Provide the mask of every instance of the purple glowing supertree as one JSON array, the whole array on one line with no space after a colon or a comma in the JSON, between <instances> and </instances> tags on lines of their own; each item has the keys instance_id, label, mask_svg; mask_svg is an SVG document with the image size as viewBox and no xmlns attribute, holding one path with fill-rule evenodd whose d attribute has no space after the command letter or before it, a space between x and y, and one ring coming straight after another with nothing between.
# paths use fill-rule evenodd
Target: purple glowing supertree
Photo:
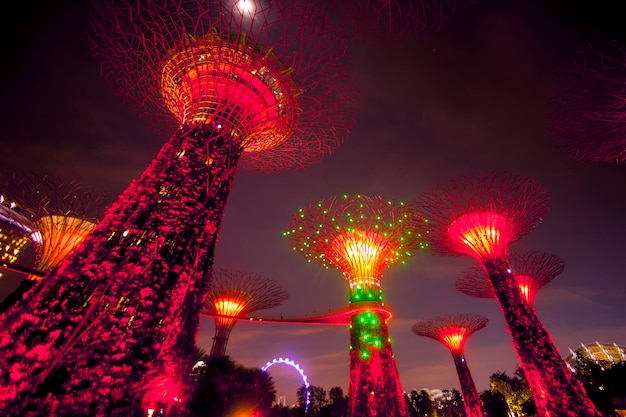
<instances>
[{"instance_id":1,"label":"purple glowing supertree","mask_svg":"<svg viewBox=\"0 0 626 417\"><path fill-rule=\"evenodd\" d=\"M528 303L533 306L535 296L538 290L550 282L562 273L564 268L563 260L559 256L549 253L538 251L511 253L509 259L512 272L523 296ZM489 277L482 266L474 266L467 269L455 282L455 286L457 290L470 296L481 298L496 298L490 282Z\"/></svg>"},{"instance_id":2,"label":"purple glowing supertree","mask_svg":"<svg viewBox=\"0 0 626 417\"><path fill-rule=\"evenodd\" d=\"M587 48L579 53L574 64L574 68L564 80L553 100L553 108L549 116L549 129L558 146L573 159L592 162L623 162L626 158L626 47L619 41L597 41L589 43Z\"/></svg>"},{"instance_id":3,"label":"purple glowing supertree","mask_svg":"<svg viewBox=\"0 0 626 417\"><path fill-rule=\"evenodd\" d=\"M461 387L466 413L466 417L483 417L486 415L482 407L480 398L465 358L464 351L465 343L470 336L477 331L484 328L489 321L486 317L476 314L451 314L449 315L433 317L429 319L416 322L411 329L415 335L429 337L438 341L445 345L450 351L454 360Z\"/></svg>"},{"instance_id":4,"label":"purple glowing supertree","mask_svg":"<svg viewBox=\"0 0 626 417\"><path fill-rule=\"evenodd\" d=\"M450 182L447 186L422 194L413 205L422 218L415 225L417 231L423 230L423 235L432 251L444 255L469 255L478 261L487 273L496 297L499 302L521 366L527 378L540 414L544 415L568 417L584 416L597 417L601 415L587 396L582 385L574 376L559 353L549 334L521 292L509 265L509 244L522 237L538 223L548 208L548 195L541 185L533 180L509 174L493 174L464 177Z\"/></svg>"},{"instance_id":5,"label":"purple glowing supertree","mask_svg":"<svg viewBox=\"0 0 626 417\"><path fill-rule=\"evenodd\" d=\"M213 274L203 313L213 317L215 322L215 334L210 356L213 357L224 356L229 336L236 322L236 318L255 311L277 307L288 298L288 293L281 285L269 278L252 273L243 271L215 268Z\"/></svg>"},{"instance_id":6,"label":"purple glowing supertree","mask_svg":"<svg viewBox=\"0 0 626 417\"><path fill-rule=\"evenodd\" d=\"M412 213L404 203L385 200L377 196L345 195L341 197L332 197L315 202L301 209L291 219L284 234L295 252L303 256L309 261L338 269L349 283L350 305L362 307L351 319L350 334L350 358L349 413L350 417L373 416L406 416L408 412L402 390L388 332L387 317L375 309L384 306L381 282L383 273L392 264L404 261L420 247L419 240L413 233L411 226Z\"/></svg>"},{"instance_id":7,"label":"purple glowing supertree","mask_svg":"<svg viewBox=\"0 0 626 417\"><path fill-rule=\"evenodd\" d=\"M354 88L343 45L334 40L332 27L318 27L309 1L231 2L184 0L130 1L94 1L91 17L97 55L104 75L118 86L121 94L158 125L168 113L180 126L142 175L124 191L82 245L44 279L28 309L8 310L14 320L0 320L0 408L8 415L125 416L156 401L179 404L186 399L188 372L195 358L195 339L204 298L208 290L214 251L226 203L238 166L253 172L274 172L307 166L332 152L347 134L355 116Z\"/></svg>"}]
</instances>

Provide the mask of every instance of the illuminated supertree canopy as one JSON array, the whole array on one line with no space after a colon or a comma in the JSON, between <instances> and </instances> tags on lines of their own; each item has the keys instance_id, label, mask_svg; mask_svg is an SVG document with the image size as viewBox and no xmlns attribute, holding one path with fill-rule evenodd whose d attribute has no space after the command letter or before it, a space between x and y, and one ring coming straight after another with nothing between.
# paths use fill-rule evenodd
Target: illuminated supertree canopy
<instances>
[{"instance_id":1,"label":"illuminated supertree canopy","mask_svg":"<svg viewBox=\"0 0 626 417\"><path fill-rule=\"evenodd\" d=\"M0 190L11 203L2 209L1 222L17 232L18 242L27 239L35 253L34 270L28 267L15 265L16 259L7 259L9 268L23 272L31 270L36 271L21 282L20 286L0 304L0 311L4 311L13 304L23 298L25 295L46 272L55 267L72 251L76 248L95 227L98 221L97 217L104 208L104 196L77 182L65 179L39 175L22 176L14 175L3 175L0 181Z\"/></svg>"},{"instance_id":2,"label":"illuminated supertree canopy","mask_svg":"<svg viewBox=\"0 0 626 417\"><path fill-rule=\"evenodd\" d=\"M486 317L476 314L451 314L443 316L438 316L425 320L418 321L413 325L411 329L413 333L419 336L429 337L438 341L445 345L450 351L453 357L460 383L467 417L483 417L486 415L482 408L480 398L472 377L464 355L464 347L467 340L472 334L486 326L489 320Z\"/></svg>"},{"instance_id":3,"label":"illuminated supertree canopy","mask_svg":"<svg viewBox=\"0 0 626 417\"><path fill-rule=\"evenodd\" d=\"M521 366L527 378L540 414L564 416L601 416L587 396L582 385L573 376L554 344L551 337L538 318L535 311L525 299L513 274L508 260L509 244L522 236L534 227L548 208L548 196L542 186L534 180L512 174L498 173L488 173L464 177L452 181L447 185L423 194L413 204L417 221L415 227L417 231L422 230L431 250L440 254L471 256L479 262L487 273L496 297L499 302Z\"/></svg>"},{"instance_id":4,"label":"illuminated supertree canopy","mask_svg":"<svg viewBox=\"0 0 626 417\"><path fill-rule=\"evenodd\" d=\"M349 304L383 302L381 280L384 272L391 264L404 262L421 247L419 238L412 230L412 212L405 203L384 199L378 196L345 195L321 200L300 209L291 219L284 234L294 251L305 257L310 262L316 262L327 268L333 267L342 272L349 285ZM352 417L376 412L380 415L407 415L408 411L405 404L391 347L387 325L382 314L365 308L352 317L350 332L351 341L350 354L349 412Z\"/></svg>"},{"instance_id":5,"label":"illuminated supertree canopy","mask_svg":"<svg viewBox=\"0 0 626 417\"><path fill-rule=\"evenodd\" d=\"M213 273L203 313L214 317L215 323L215 334L210 356L224 356L230 332L236 323L235 317L241 317L254 311L277 307L288 298L288 293L282 286L270 278L244 271L216 268Z\"/></svg>"},{"instance_id":6,"label":"illuminated supertree canopy","mask_svg":"<svg viewBox=\"0 0 626 417\"><path fill-rule=\"evenodd\" d=\"M513 274L522 294L531 307L534 303L535 296L538 290L550 282L562 273L564 269L564 261L557 255L539 251L533 251L529 252L523 252L511 253L509 257L510 264ZM482 266L474 266L466 270L455 282L456 289L461 292L474 297L483 298L496 298L487 274Z\"/></svg>"},{"instance_id":7,"label":"illuminated supertree canopy","mask_svg":"<svg viewBox=\"0 0 626 417\"><path fill-rule=\"evenodd\" d=\"M19 221L21 216L15 212L16 203L0 193L0 264L5 265L14 264L22 251L29 242L29 234L24 225L28 221L25 219ZM0 269L0 277L2 277L2 269Z\"/></svg>"},{"instance_id":8,"label":"illuminated supertree canopy","mask_svg":"<svg viewBox=\"0 0 626 417\"><path fill-rule=\"evenodd\" d=\"M228 195L238 166L252 172L276 172L310 165L333 151L344 139L354 121L356 93L343 45L335 41L333 27L319 25L311 10L311 2L280 0L269 2L229 2L182 0L178 1L93 1L92 19L94 50L104 76L117 86L121 95L158 126L167 114L178 127L150 165L114 202L94 231L58 267L47 275L28 310L10 309L0 323L0 407L9 415L21 415L25 409L36 410L33 415L63 414L76 416L97 415L129 415L138 407L150 407L152 399L175 398L184 403L188 389L187 371L194 363L195 340L204 298L208 290L214 251ZM152 391L167 386L168 395Z\"/></svg>"},{"instance_id":9,"label":"illuminated supertree canopy","mask_svg":"<svg viewBox=\"0 0 626 417\"><path fill-rule=\"evenodd\" d=\"M553 107L549 116L549 130L557 145L567 154L574 159L593 162L623 162L626 158L626 48L621 41L614 40L589 42L586 48L578 53L572 69L553 97Z\"/></svg>"}]
</instances>

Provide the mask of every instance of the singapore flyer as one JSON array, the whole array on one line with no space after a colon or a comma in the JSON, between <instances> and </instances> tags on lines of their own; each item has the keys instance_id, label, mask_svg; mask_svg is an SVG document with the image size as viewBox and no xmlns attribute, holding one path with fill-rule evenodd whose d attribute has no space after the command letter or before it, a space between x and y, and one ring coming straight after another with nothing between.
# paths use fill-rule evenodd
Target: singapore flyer
<instances>
[{"instance_id":1,"label":"singapore flyer","mask_svg":"<svg viewBox=\"0 0 626 417\"><path fill-rule=\"evenodd\" d=\"M299 365L292 360L285 358L279 357L281 358L276 358L271 361L266 363L261 369L263 372L267 372L267 369L276 364L283 364L288 365L294 368L300 375L302 379L306 391L305 410L305 415L307 411L310 403L310 395L308 379L303 370Z\"/></svg>"}]
</instances>

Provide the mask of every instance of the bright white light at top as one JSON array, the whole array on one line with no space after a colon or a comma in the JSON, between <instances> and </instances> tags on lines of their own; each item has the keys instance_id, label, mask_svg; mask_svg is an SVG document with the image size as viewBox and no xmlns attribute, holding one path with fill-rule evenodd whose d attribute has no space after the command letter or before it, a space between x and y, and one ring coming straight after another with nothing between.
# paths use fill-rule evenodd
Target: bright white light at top
<instances>
[{"instance_id":1,"label":"bright white light at top","mask_svg":"<svg viewBox=\"0 0 626 417\"><path fill-rule=\"evenodd\" d=\"M246 15L253 15L256 9L256 6L253 0L235 0L234 3L233 3L239 12Z\"/></svg>"}]
</instances>

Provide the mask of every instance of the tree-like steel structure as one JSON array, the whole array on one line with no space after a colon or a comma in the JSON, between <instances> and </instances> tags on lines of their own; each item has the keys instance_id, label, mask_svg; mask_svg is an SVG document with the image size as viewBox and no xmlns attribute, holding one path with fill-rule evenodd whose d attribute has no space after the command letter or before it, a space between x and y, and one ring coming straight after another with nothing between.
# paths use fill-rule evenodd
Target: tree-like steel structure
<instances>
[{"instance_id":1,"label":"tree-like steel structure","mask_svg":"<svg viewBox=\"0 0 626 417\"><path fill-rule=\"evenodd\" d=\"M386 318L382 313L371 309L371 305L384 305L381 281L384 271L392 264L405 261L412 253L420 248L419 240L412 231L411 212L403 202L385 200L379 196L346 195L319 200L301 209L290 220L284 234L294 251L302 255L309 261L336 268L343 274L349 285L349 304L364 307L351 318L350 343L349 415L353 417L370 416L406 416L408 412L400 383L389 337Z\"/></svg>"},{"instance_id":2,"label":"tree-like steel structure","mask_svg":"<svg viewBox=\"0 0 626 417\"><path fill-rule=\"evenodd\" d=\"M213 317L215 322L215 334L210 356L214 357L225 356L229 336L238 318L255 311L277 307L288 298L288 293L284 287L272 279L254 273L230 269L216 268L213 273L208 294L204 305L203 314Z\"/></svg>"},{"instance_id":3,"label":"tree-like steel structure","mask_svg":"<svg viewBox=\"0 0 626 417\"><path fill-rule=\"evenodd\" d=\"M20 285L1 305L0 310L4 310L17 301L41 279L43 274L58 266L94 229L98 221L98 217L104 206L104 196L82 184L62 178L38 175L21 176L8 174L0 179L0 188L13 207L3 208L2 222L12 227L23 237L29 240L35 256L33 268L39 273L29 275ZM9 268L17 266L8 263Z\"/></svg>"},{"instance_id":4,"label":"tree-like steel structure","mask_svg":"<svg viewBox=\"0 0 626 417\"><path fill-rule=\"evenodd\" d=\"M308 1L226 2L191 0L93 1L92 21L96 51L104 76L118 85L120 94L159 124L168 113L180 126L142 175L121 194L83 245L47 276L29 308L12 311L13 320L0 320L0 406L7 415L51 415L129 415L145 405L141 398L154 398L154 389L160 389L163 400L184 400L186 375L193 364L195 339L204 297L207 293L215 244L232 181L239 166L253 172L274 172L307 166L332 152L347 134L355 118L355 89L343 46L334 40L332 27L318 27Z\"/></svg>"},{"instance_id":5,"label":"tree-like steel structure","mask_svg":"<svg viewBox=\"0 0 626 417\"><path fill-rule=\"evenodd\" d=\"M562 273L564 269L564 262L559 256L554 254L540 251L532 251L528 252L510 253L509 260L513 275L526 301L533 307L535 296L538 290L550 282ZM457 290L467 295L479 298L496 298L489 277L482 266L474 266L467 269L455 282L455 286Z\"/></svg>"},{"instance_id":6,"label":"tree-like steel structure","mask_svg":"<svg viewBox=\"0 0 626 417\"><path fill-rule=\"evenodd\" d=\"M22 251L26 247L29 242L28 234L23 225L27 220L20 221L20 215L15 211L17 204L8 197L0 192L0 277L2 277L3 268L8 269L16 262Z\"/></svg>"},{"instance_id":7,"label":"tree-like steel structure","mask_svg":"<svg viewBox=\"0 0 626 417\"><path fill-rule=\"evenodd\" d=\"M419 336L429 337L438 341L448 347L452 355L460 383L467 417L485 417L486 415L482 407L480 397L465 358L464 350L467 339L474 333L487 325L488 319L482 315L474 314L451 314L418 321L411 328L412 332Z\"/></svg>"},{"instance_id":8,"label":"tree-like steel structure","mask_svg":"<svg viewBox=\"0 0 626 417\"><path fill-rule=\"evenodd\" d=\"M579 52L574 63L574 68L563 81L553 99L553 107L549 116L549 130L557 145L567 154L574 159L592 162L623 162L626 158L626 48L622 42L615 40L589 42L587 48Z\"/></svg>"},{"instance_id":9,"label":"tree-like steel structure","mask_svg":"<svg viewBox=\"0 0 626 417\"><path fill-rule=\"evenodd\" d=\"M573 375L560 355L549 334L540 321L535 311L525 299L510 268L508 257L509 244L530 231L541 219L548 208L549 197L542 186L536 181L512 174L490 173L464 177L452 181L447 185L421 195L413 205L420 218L415 227L418 231L427 228L429 232L424 235L432 251L444 255L469 255L478 261L488 274L491 285L498 300L522 368L529 381L535 402L541 415L597 417L601 415L587 396L582 385Z\"/></svg>"},{"instance_id":10,"label":"tree-like steel structure","mask_svg":"<svg viewBox=\"0 0 626 417\"><path fill-rule=\"evenodd\" d=\"M319 0L316 6L324 15L334 20L341 21L341 26L344 31L344 39L351 43L360 43L364 41L370 43L378 44L395 40L409 40L418 38L427 33L440 30L450 21L466 14L471 8L477 4L479 0L419 0L415 1L395 0Z\"/></svg>"}]
</instances>

